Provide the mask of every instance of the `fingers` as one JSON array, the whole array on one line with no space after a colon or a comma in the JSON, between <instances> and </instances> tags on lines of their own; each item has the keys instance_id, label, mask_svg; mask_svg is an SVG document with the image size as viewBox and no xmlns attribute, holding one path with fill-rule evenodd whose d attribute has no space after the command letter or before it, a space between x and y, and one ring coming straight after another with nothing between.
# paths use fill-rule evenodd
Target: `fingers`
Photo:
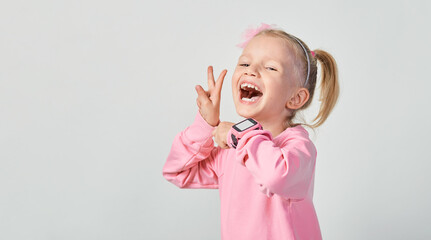
<instances>
[{"instance_id":1,"label":"fingers","mask_svg":"<svg viewBox=\"0 0 431 240\"><path fill-rule=\"evenodd\" d=\"M227 69L223 70L219 76L216 83L215 81L213 71L213 67L209 65L208 69L207 74L208 72L208 87L210 88L207 90L211 92L215 87L216 89L216 93L219 94L221 93L221 88L223 84L223 82L227 72Z\"/></svg>"},{"instance_id":2,"label":"fingers","mask_svg":"<svg viewBox=\"0 0 431 240\"><path fill-rule=\"evenodd\" d=\"M196 99L196 102L199 109L200 111L201 105L201 101L200 103L199 99Z\"/></svg>"},{"instance_id":3,"label":"fingers","mask_svg":"<svg viewBox=\"0 0 431 240\"><path fill-rule=\"evenodd\" d=\"M207 98L208 98L208 94L207 93L202 87L203 86L197 85L196 84L195 88L198 95L198 97Z\"/></svg>"},{"instance_id":4,"label":"fingers","mask_svg":"<svg viewBox=\"0 0 431 240\"><path fill-rule=\"evenodd\" d=\"M196 85L196 90L199 96L203 90L211 102L218 104L220 102L220 98L222 87L224 80L225 77L227 73L227 69L223 70L220 74L217 80L217 82L214 81L213 68L214 67L210 66L208 68L208 87L209 87L207 92L206 93L200 85Z\"/></svg>"},{"instance_id":5,"label":"fingers","mask_svg":"<svg viewBox=\"0 0 431 240\"><path fill-rule=\"evenodd\" d=\"M227 144L223 143L223 145L219 145L220 147L224 149L228 149L229 147Z\"/></svg>"},{"instance_id":6,"label":"fingers","mask_svg":"<svg viewBox=\"0 0 431 240\"><path fill-rule=\"evenodd\" d=\"M213 88L214 88L215 84L213 72L213 67L211 66L209 66L207 70L208 86L210 92Z\"/></svg>"},{"instance_id":7,"label":"fingers","mask_svg":"<svg viewBox=\"0 0 431 240\"><path fill-rule=\"evenodd\" d=\"M218 78L215 86L215 90L217 95L220 96L224 79L227 73L227 70L226 69L222 71Z\"/></svg>"},{"instance_id":8,"label":"fingers","mask_svg":"<svg viewBox=\"0 0 431 240\"><path fill-rule=\"evenodd\" d=\"M224 136L221 131L220 133L220 129L221 128L217 127L212 131L212 136L214 137L214 141L216 142L218 146L225 149L229 148L229 146L227 144L225 138L224 140Z\"/></svg>"},{"instance_id":9,"label":"fingers","mask_svg":"<svg viewBox=\"0 0 431 240\"><path fill-rule=\"evenodd\" d=\"M197 102L198 107L200 108L202 104L205 104L211 100L209 98L207 92L206 93L202 87L203 86L197 85L196 84L195 88L198 95Z\"/></svg>"}]
</instances>

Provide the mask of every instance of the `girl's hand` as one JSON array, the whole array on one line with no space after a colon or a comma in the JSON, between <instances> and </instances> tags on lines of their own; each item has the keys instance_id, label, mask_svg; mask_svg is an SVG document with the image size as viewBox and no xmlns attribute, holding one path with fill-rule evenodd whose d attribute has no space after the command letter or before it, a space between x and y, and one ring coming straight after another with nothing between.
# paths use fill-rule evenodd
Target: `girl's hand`
<instances>
[{"instance_id":1,"label":"girl's hand","mask_svg":"<svg viewBox=\"0 0 431 240\"><path fill-rule=\"evenodd\" d=\"M212 133L214 140L217 144L219 146L222 148L226 149L230 147L227 144L227 135L229 131L231 128L235 123L229 122L220 122L218 126L216 127Z\"/></svg>"},{"instance_id":2,"label":"girl's hand","mask_svg":"<svg viewBox=\"0 0 431 240\"><path fill-rule=\"evenodd\" d=\"M212 66L209 66L207 71L208 73L208 91L205 91L199 84L195 88L198 94L197 100L197 104L199 108L199 111L201 115L206 121L209 125L213 126L217 126L219 122L220 106L220 98L223 81L227 71L226 69L222 71L217 80L217 82L214 81L213 69Z\"/></svg>"}]
</instances>

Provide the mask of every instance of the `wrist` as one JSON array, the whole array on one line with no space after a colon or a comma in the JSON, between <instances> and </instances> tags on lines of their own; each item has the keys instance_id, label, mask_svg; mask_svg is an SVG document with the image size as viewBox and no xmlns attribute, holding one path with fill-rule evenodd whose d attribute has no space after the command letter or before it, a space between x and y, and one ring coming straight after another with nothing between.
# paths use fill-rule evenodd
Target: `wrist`
<instances>
[{"instance_id":1,"label":"wrist","mask_svg":"<svg viewBox=\"0 0 431 240\"><path fill-rule=\"evenodd\" d=\"M216 127L220 124L220 120L218 120L215 124L209 123L207 123L213 127ZM215 121L214 120L214 122L215 122Z\"/></svg>"},{"instance_id":2,"label":"wrist","mask_svg":"<svg viewBox=\"0 0 431 240\"><path fill-rule=\"evenodd\" d=\"M228 132L227 137L227 142L230 147L236 148L240 139L246 134L249 132L256 130L261 130L263 129L261 125L255 120L251 118L248 118L232 126Z\"/></svg>"}]
</instances>

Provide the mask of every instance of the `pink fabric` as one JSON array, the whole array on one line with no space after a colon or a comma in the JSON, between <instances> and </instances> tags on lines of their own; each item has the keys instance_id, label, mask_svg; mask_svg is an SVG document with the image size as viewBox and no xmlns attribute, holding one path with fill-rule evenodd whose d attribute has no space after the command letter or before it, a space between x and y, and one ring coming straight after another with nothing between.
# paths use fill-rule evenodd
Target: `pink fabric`
<instances>
[{"instance_id":1,"label":"pink fabric","mask_svg":"<svg viewBox=\"0 0 431 240\"><path fill-rule=\"evenodd\" d=\"M215 146L211 135L213 129L198 113L193 124L176 136L166 162L163 168L163 176L169 181L181 188L204 188L219 189L221 205L221 235L223 240L242 240L321 239L320 229L313 203L314 175L316 156L316 148L309 138L308 132L301 126L286 129L274 139L267 130L258 130L248 133L239 141L237 149L223 149Z\"/></svg>"},{"instance_id":2,"label":"pink fabric","mask_svg":"<svg viewBox=\"0 0 431 240\"><path fill-rule=\"evenodd\" d=\"M236 45L241 48L245 48L245 47L252 38L257 34L262 31L266 29L270 29L276 26L274 25L270 25L263 23L260 24L262 25L256 28L250 27L242 34L243 42Z\"/></svg>"}]
</instances>

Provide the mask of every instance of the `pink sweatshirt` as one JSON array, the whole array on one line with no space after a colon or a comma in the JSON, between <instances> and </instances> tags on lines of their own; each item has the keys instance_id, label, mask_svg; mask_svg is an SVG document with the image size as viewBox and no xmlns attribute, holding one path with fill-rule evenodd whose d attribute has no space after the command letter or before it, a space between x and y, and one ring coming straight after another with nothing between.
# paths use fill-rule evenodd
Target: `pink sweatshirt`
<instances>
[{"instance_id":1,"label":"pink sweatshirt","mask_svg":"<svg viewBox=\"0 0 431 240\"><path fill-rule=\"evenodd\" d=\"M300 125L285 130L274 139L267 130L257 130L247 133L238 143L237 149L224 149L214 146L212 135L213 128L198 113L193 124L178 134L175 138L170 152L163 169L163 176L169 181L181 188L202 188L219 189L221 205L221 235L223 240L279 240L283 239L296 240L321 239L321 235L319 225L312 200L313 196L315 163L316 159L316 148L309 138L308 132Z\"/></svg>"}]
</instances>

